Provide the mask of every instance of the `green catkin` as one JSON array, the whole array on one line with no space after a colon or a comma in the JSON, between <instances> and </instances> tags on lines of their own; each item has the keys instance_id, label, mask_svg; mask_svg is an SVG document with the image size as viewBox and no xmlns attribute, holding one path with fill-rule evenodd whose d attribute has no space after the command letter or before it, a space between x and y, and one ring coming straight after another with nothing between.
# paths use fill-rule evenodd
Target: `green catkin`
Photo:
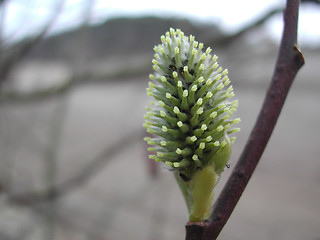
<instances>
[{"instance_id":1,"label":"green catkin","mask_svg":"<svg viewBox=\"0 0 320 240\"><path fill-rule=\"evenodd\" d=\"M214 186L228 161L231 153L231 146L236 138L228 136L240 130L231 126L240 122L239 118L230 121L230 117L238 105L238 101L227 101L235 95L228 76L228 70L219 66L216 55L211 55L211 48L203 49L203 44L196 41L193 36L186 37L180 29L175 30L171 28L165 36L161 36L161 44L155 47L155 59L152 60L154 73L149 76L152 81L147 90L147 94L156 100L145 116L145 129L156 136L144 139L152 146L150 150L156 150L158 155L151 155L151 158L164 163L173 171L186 200L190 216L190 220L195 221L204 220L207 216L208 207L202 208L202 204L206 204L212 200L213 194L208 190L195 189L195 186L202 186L198 181L209 181L208 183L203 182L204 186ZM199 197L194 196L195 193L202 195L205 199L203 203L198 202ZM188 194L193 196L185 196Z\"/></svg>"}]
</instances>

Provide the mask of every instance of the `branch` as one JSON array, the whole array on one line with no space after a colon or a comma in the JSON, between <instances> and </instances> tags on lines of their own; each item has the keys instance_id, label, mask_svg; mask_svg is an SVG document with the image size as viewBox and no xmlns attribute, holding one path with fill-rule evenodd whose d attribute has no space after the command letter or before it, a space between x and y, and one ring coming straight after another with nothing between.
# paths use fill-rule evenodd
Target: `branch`
<instances>
[{"instance_id":1,"label":"branch","mask_svg":"<svg viewBox=\"0 0 320 240\"><path fill-rule=\"evenodd\" d=\"M210 224L206 230L204 239L216 239L228 219L241 196L260 159L272 133L275 125L279 116L287 95L295 76L304 63L303 56L296 46L297 38L297 26L298 18L299 0L288 0L284 14L284 20L285 24L277 62L275 68L274 73L261 110L257 120L246 145L240 158L222 192L215 204L213 210L210 220Z\"/></svg>"},{"instance_id":2,"label":"branch","mask_svg":"<svg viewBox=\"0 0 320 240\"><path fill-rule=\"evenodd\" d=\"M299 0L288 0L284 14L284 29L278 57L273 76L262 107L260 113L246 145L231 175L222 192L213 207L212 215L210 216L210 220L208 226L203 226L204 230L204 234L198 238L203 240L216 239L232 213L256 167L268 142L278 118L293 80L295 76L304 63L303 56L296 46L297 38L297 26L298 18ZM187 235L185 239L190 240L193 239ZM187 224L186 229L191 228Z\"/></svg>"},{"instance_id":3,"label":"branch","mask_svg":"<svg viewBox=\"0 0 320 240\"><path fill-rule=\"evenodd\" d=\"M125 148L130 146L131 144L142 138L142 134L140 128L138 131L134 131L129 134L124 136L109 146L101 152L94 158L90 162L87 166L86 166L74 176L57 186L53 186L45 191L32 191L17 195L14 195L7 192L11 201L23 205L33 205L42 201L52 201L69 193L79 187L85 183L94 176L101 170L104 168L105 164L109 162L112 158L114 156L120 152L124 151Z\"/></svg>"},{"instance_id":4,"label":"branch","mask_svg":"<svg viewBox=\"0 0 320 240\"><path fill-rule=\"evenodd\" d=\"M7 77L16 64L20 61L39 43L49 31L55 22L61 11L64 4L64 0L61 0L58 4L54 12L55 12L53 16L51 17L42 30L38 35L28 40L27 40L20 45L15 47L11 51L7 53L7 56L2 56L0 55L0 84L2 84L7 78ZM0 54L2 54L3 55L3 52L0 52Z\"/></svg>"},{"instance_id":5,"label":"branch","mask_svg":"<svg viewBox=\"0 0 320 240\"><path fill-rule=\"evenodd\" d=\"M2 89L0 92L0 104L25 103L31 103L39 101L46 100L59 96L66 93L68 91L72 91L75 87L81 86L85 84L104 83L112 83L121 80L126 81L134 76L140 76L145 73L148 68L150 67L148 61L142 60L137 62L135 57L133 58L127 58L127 60L123 62L119 62L117 68L111 68L100 70L93 67L79 71L74 72L72 75L63 80L61 84L54 86L50 86L46 88L42 89L35 90L28 92L24 93L17 90L8 90Z\"/></svg>"},{"instance_id":6,"label":"branch","mask_svg":"<svg viewBox=\"0 0 320 240\"><path fill-rule=\"evenodd\" d=\"M273 16L283 11L283 8L276 8L274 9L273 9L263 15L258 19L252 23L244 27L240 30L234 34L228 36L224 36L220 38L216 39L207 44L212 45L227 45L231 43L233 41L244 35L254 29L258 28Z\"/></svg>"},{"instance_id":7,"label":"branch","mask_svg":"<svg viewBox=\"0 0 320 240\"><path fill-rule=\"evenodd\" d=\"M256 29L262 25L275 15L282 12L284 8L274 8L267 12L259 18L257 19L253 22L252 23L245 26L237 32L231 35L219 37L215 39L211 39L205 43L208 45L221 45L225 46L229 44L240 37L255 29ZM301 3L307 3L320 4L320 0L301 0Z\"/></svg>"},{"instance_id":8,"label":"branch","mask_svg":"<svg viewBox=\"0 0 320 240\"><path fill-rule=\"evenodd\" d=\"M71 77L59 85L53 87L49 87L45 89L37 90L30 92L26 93L22 93L17 91L4 91L0 92L0 102L1 104L10 103L27 103L50 99L50 98L58 96L63 94L72 89L76 82L74 78L72 77Z\"/></svg>"}]
</instances>

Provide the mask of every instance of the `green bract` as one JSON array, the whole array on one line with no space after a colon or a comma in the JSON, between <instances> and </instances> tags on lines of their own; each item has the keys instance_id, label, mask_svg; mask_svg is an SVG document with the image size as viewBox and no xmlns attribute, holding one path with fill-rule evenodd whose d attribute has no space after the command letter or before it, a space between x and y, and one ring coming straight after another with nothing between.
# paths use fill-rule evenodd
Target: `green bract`
<instances>
[{"instance_id":1,"label":"green bract","mask_svg":"<svg viewBox=\"0 0 320 240\"><path fill-rule=\"evenodd\" d=\"M150 155L150 158L163 162L174 171L181 189L190 192L199 191L193 187L199 184L191 181L196 178L202 180L201 171L205 170L207 176L212 168L213 175L210 184L214 186L229 159L231 152L231 145L234 141L234 137L229 138L230 134L239 131L239 128L232 128L232 125L240 122L239 118L233 120L229 118L238 106L238 101L227 101L235 95L229 79L227 69L223 70L217 62L218 57L210 54L212 48L203 49L203 44L197 42L193 36L186 37L181 30L170 29L165 36L161 36L161 44L154 48L156 53L153 60L154 75L150 75L151 81L147 93L155 99L145 116L145 125L147 131L156 136L152 138L148 137L144 139L151 145L149 151L155 151L157 155ZM189 211L193 211L194 197L185 195ZM184 181L189 186L182 186Z\"/></svg>"}]
</instances>

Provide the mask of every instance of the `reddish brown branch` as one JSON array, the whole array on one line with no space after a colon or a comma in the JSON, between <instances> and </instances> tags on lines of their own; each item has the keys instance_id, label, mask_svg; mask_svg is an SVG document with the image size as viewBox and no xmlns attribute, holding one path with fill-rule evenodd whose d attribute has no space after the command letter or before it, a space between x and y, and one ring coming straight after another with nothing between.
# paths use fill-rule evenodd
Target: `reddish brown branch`
<instances>
[{"instance_id":1,"label":"reddish brown branch","mask_svg":"<svg viewBox=\"0 0 320 240\"><path fill-rule=\"evenodd\" d=\"M185 227L186 229L186 240L201 240L204 232L205 230L208 226L208 222L202 222L194 223L188 222Z\"/></svg>"},{"instance_id":2,"label":"reddish brown branch","mask_svg":"<svg viewBox=\"0 0 320 240\"><path fill-rule=\"evenodd\" d=\"M284 20L285 24L277 62L275 68L273 76L262 107L260 113L243 152L222 192L214 205L209 225L204 227L204 233L201 240L208 240L216 239L229 218L233 210L240 198L259 161L271 135L280 113L293 80L299 69L303 66L304 62L303 56L296 46L297 36L297 26L298 18L299 0L288 0L284 14ZM185 239L189 240L193 238L187 235Z\"/></svg>"}]
</instances>

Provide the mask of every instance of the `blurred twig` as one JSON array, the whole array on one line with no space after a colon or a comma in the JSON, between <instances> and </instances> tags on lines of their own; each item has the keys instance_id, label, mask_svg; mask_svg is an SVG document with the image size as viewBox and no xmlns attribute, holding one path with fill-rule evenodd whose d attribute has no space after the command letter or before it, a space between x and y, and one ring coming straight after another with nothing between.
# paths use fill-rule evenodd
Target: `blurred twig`
<instances>
[{"instance_id":1,"label":"blurred twig","mask_svg":"<svg viewBox=\"0 0 320 240\"><path fill-rule=\"evenodd\" d=\"M50 127L49 132L49 143L47 148L45 152L45 156L44 160L45 166L44 172L45 172L44 178L46 186L49 188L55 184L57 176L57 165L59 149L62 133L64 121L66 114L68 105L67 100L65 94L58 102L55 110L51 119ZM45 220L45 226L44 239L51 240L55 239L55 217L57 209L57 205L55 201L50 201L47 207L47 211L51 213L48 216Z\"/></svg>"},{"instance_id":2,"label":"blurred twig","mask_svg":"<svg viewBox=\"0 0 320 240\"><path fill-rule=\"evenodd\" d=\"M266 22L273 16L283 11L283 8L276 8L274 9L273 9L263 15L258 19L250 24L247 25L237 32L231 35L224 36L220 38L211 40L206 44L211 45L222 45L224 46L229 44L240 37L255 29L259 27Z\"/></svg>"},{"instance_id":3,"label":"blurred twig","mask_svg":"<svg viewBox=\"0 0 320 240\"><path fill-rule=\"evenodd\" d=\"M140 129L124 136L106 148L90 161L88 165L86 166L74 176L62 183L57 186L52 186L44 191L32 191L17 195L14 195L7 192L11 201L25 205L32 205L38 203L42 201L52 201L74 190L82 185L86 182L92 177L99 171L103 169L105 164L111 160L114 156L128 147L134 142L142 139L143 133Z\"/></svg>"},{"instance_id":4,"label":"blurred twig","mask_svg":"<svg viewBox=\"0 0 320 240\"><path fill-rule=\"evenodd\" d=\"M77 233L81 232L85 234L90 238L88 239L94 239L97 235L97 233L93 231L89 228L86 226L82 226L76 221L69 219L69 217L65 217L63 216L64 214L59 213L52 215L52 214L48 209L46 204L40 205L42 204L36 204L32 206L29 207L33 211L35 215L45 219L49 218L53 218L55 224L59 225L65 229L71 230L77 232ZM43 222L42 220L41 222L37 224L36 229L37 231ZM21 240L21 238L18 239Z\"/></svg>"},{"instance_id":5,"label":"blurred twig","mask_svg":"<svg viewBox=\"0 0 320 240\"><path fill-rule=\"evenodd\" d=\"M93 69L86 69L79 73L77 72L68 78L62 81L62 83L53 87L48 87L44 89L35 90L30 92L25 93L14 90L11 91L5 90L0 91L0 104L23 103L31 103L44 100L48 100L54 97L60 96L60 95L72 90L79 86L82 86L83 84L104 83L111 83L125 77L127 77L124 79L128 80L130 75L130 82L133 76L139 76L145 73L150 67L148 62L142 62L133 68L127 67L127 65L134 65L134 59L125 62L124 67L118 70L113 69L112 71L97 72Z\"/></svg>"},{"instance_id":6,"label":"blurred twig","mask_svg":"<svg viewBox=\"0 0 320 240\"><path fill-rule=\"evenodd\" d=\"M33 102L45 99L50 99L51 97L58 96L65 93L66 92L71 89L75 82L74 83L74 78L71 78L64 81L64 82L59 85L53 87L49 87L45 89L37 90L28 93L24 93L13 91L8 92L4 91L3 90L0 94L0 100L1 104L8 103L17 103L21 102L26 103Z\"/></svg>"},{"instance_id":7,"label":"blurred twig","mask_svg":"<svg viewBox=\"0 0 320 240\"><path fill-rule=\"evenodd\" d=\"M34 204L29 207L38 216L45 218L51 217L55 219L55 223L60 226L76 232L81 232L86 235L88 239L93 240L107 240L105 233L108 233L108 229L110 228L119 210L129 203L136 202L140 200L141 195L146 194L150 191L153 191L155 186L156 182L152 181L146 181L135 190L133 194L130 193L125 195L125 197L121 196L116 197L116 202L112 203L112 209L108 211L107 208L102 208L100 212L101 215L95 220L94 220L89 224L82 224L75 219L74 221L72 215L66 211L60 209L57 214L53 215L47 208L47 203L43 202L40 204ZM110 205L109 201L106 205Z\"/></svg>"},{"instance_id":8,"label":"blurred twig","mask_svg":"<svg viewBox=\"0 0 320 240\"><path fill-rule=\"evenodd\" d=\"M190 224L186 226L187 232L186 240L190 240L194 239L209 240L216 239L229 218L233 210L240 198L259 161L272 133L282 108L291 85L295 76L299 70L304 64L304 59L296 44L297 40L297 28L299 4L300 0L287 0L287 4L284 13L284 29L278 57L273 76L258 118L240 158L235 167L222 192L214 205L212 213L209 223L203 224ZM198 236L196 231L200 232Z\"/></svg>"},{"instance_id":9,"label":"blurred twig","mask_svg":"<svg viewBox=\"0 0 320 240\"><path fill-rule=\"evenodd\" d=\"M45 26L39 34L32 38L25 41L18 46L17 46L11 51L3 50L6 48L5 47L1 41L0 52L0 88L2 83L6 80L9 74L15 65L25 57L43 38L49 31L59 15L61 11L64 4L64 0L61 0L57 5L53 15L46 24ZM0 4L0 7L2 7L2 4Z\"/></svg>"},{"instance_id":10,"label":"blurred twig","mask_svg":"<svg viewBox=\"0 0 320 240\"><path fill-rule=\"evenodd\" d=\"M207 45L221 45L225 46L229 44L240 37L255 29L256 29L261 26L269 20L269 19L277 14L281 13L283 10L283 8L274 8L267 12L255 21L245 26L237 32L231 35L225 36L223 36L219 38L212 39L206 42ZM308 2L316 4L320 4L320 0L301 0L302 3L308 3Z\"/></svg>"}]
</instances>

